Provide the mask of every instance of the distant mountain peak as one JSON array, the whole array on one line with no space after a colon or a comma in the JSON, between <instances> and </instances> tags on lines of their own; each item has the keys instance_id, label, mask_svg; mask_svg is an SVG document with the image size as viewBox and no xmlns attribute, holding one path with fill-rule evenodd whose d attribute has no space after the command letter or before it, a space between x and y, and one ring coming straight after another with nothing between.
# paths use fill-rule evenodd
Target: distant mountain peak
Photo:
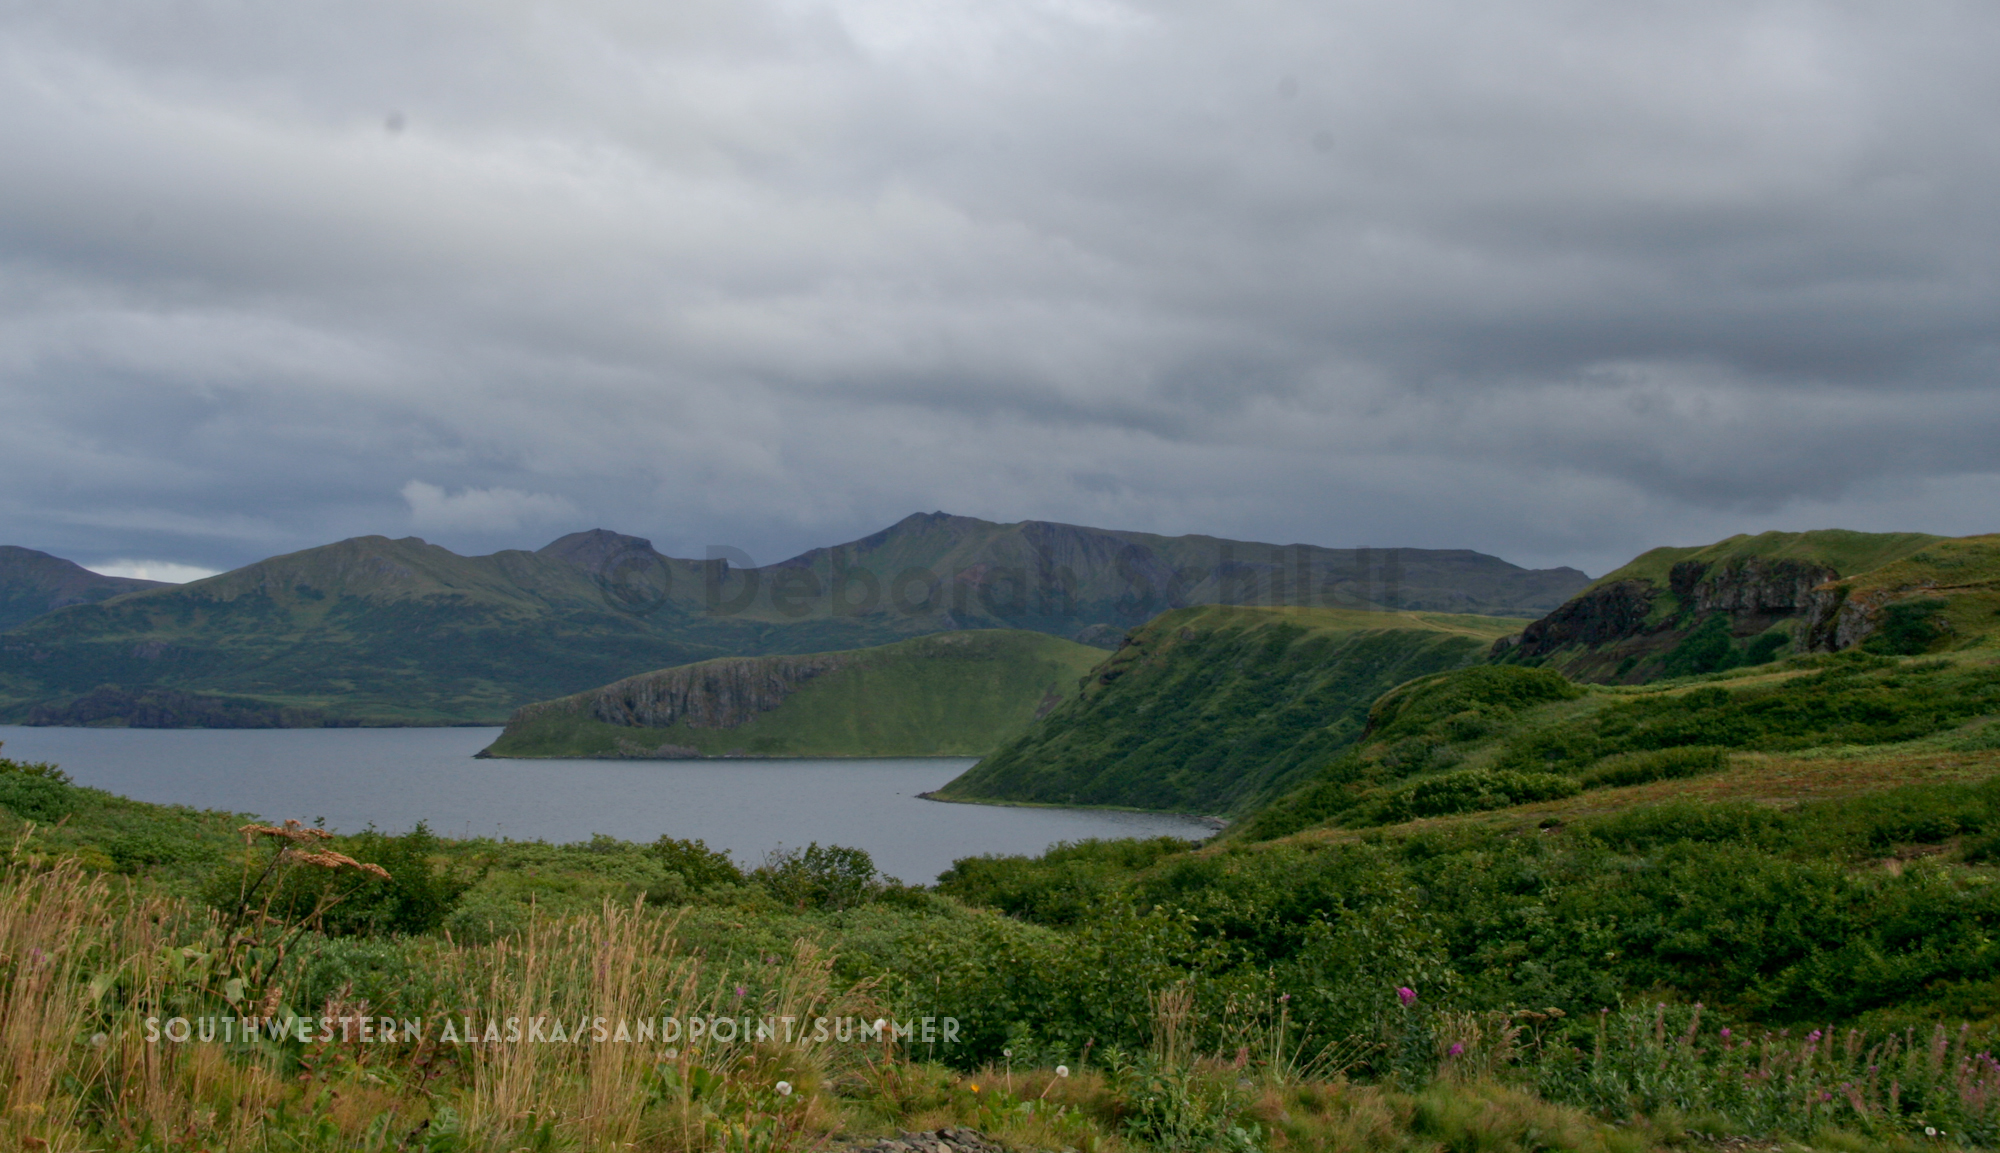
<instances>
[{"instance_id":1,"label":"distant mountain peak","mask_svg":"<svg viewBox=\"0 0 2000 1153\"><path fill-rule=\"evenodd\" d=\"M170 582L108 576L85 569L71 561L33 549L10 545L0 546L0 632L58 608L100 601L123 593L168 586Z\"/></svg>"},{"instance_id":2,"label":"distant mountain peak","mask_svg":"<svg viewBox=\"0 0 2000 1153\"><path fill-rule=\"evenodd\" d=\"M610 575L621 562L636 556L650 559L659 556L651 541L601 528L567 534L538 550L538 555L562 561L599 576Z\"/></svg>"}]
</instances>

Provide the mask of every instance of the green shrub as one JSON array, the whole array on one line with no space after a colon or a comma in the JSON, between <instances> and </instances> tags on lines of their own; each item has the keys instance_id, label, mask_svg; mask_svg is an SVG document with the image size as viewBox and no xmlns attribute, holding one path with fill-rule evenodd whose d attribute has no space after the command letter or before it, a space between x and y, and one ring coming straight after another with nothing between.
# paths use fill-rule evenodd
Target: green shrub
<instances>
[{"instance_id":1,"label":"green shrub","mask_svg":"<svg viewBox=\"0 0 2000 1153\"><path fill-rule=\"evenodd\" d=\"M1088 840L1057 844L1038 857L992 855L958 860L938 878L937 890L970 903L1049 925L1066 925L1088 920L1102 909L1104 902L1137 871L1193 847L1192 843L1172 836L1148 839Z\"/></svg>"},{"instance_id":2,"label":"green shrub","mask_svg":"<svg viewBox=\"0 0 2000 1153\"><path fill-rule=\"evenodd\" d=\"M49 825L73 813L77 809L78 793L69 776L52 763L36 762L26 763L0 758L0 804L22 819Z\"/></svg>"},{"instance_id":3,"label":"green shrub","mask_svg":"<svg viewBox=\"0 0 2000 1153\"><path fill-rule=\"evenodd\" d=\"M1738 661L1739 655L1732 645L1730 635L1730 616L1726 613L1714 613L1703 620L1662 657L1661 672L1665 678L1703 674L1733 667Z\"/></svg>"},{"instance_id":4,"label":"green shrub","mask_svg":"<svg viewBox=\"0 0 2000 1153\"><path fill-rule=\"evenodd\" d=\"M407 834L392 836L371 831L330 844L358 861L379 866L390 875L386 881L348 869L292 868L275 872L268 913L281 921L296 922L310 918L316 909L323 909L314 926L327 935L418 934L439 929L476 878L433 860L442 843L421 821ZM248 874L253 881L267 859L259 855L230 861L213 873L201 892L209 904L228 913L235 912ZM261 908L264 898L259 894L252 903Z\"/></svg>"},{"instance_id":5,"label":"green shrub","mask_svg":"<svg viewBox=\"0 0 2000 1153\"><path fill-rule=\"evenodd\" d=\"M0 773L0 804L20 818L44 824L52 824L73 813L77 805L77 789L55 778L12 773Z\"/></svg>"},{"instance_id":6,"label":"green shrub","mask_svg":"<svg viewBox=\"0 0 2000 1153\"><path fill-rule=\"evenodd\" d=\"M1583 788L1618 787L1636 785L1661 780L1689 777L1726 768L1728 763L1727 749L1709 746L1693 746L1613 755L1596 762L1579 780Z\"/></svg>"},{"instance_id":7,"label":"green shrub","mask_svg":"<svg viewBox=\"0 0 2000 1153\"><path fill-rule=\"evenodd\" d=\"M1505 717L1531 707L1579 697L1584 691L1556 671L1512 665L1486 665L1423 677L1382 696L1370 710L1368 736L1380 740L1401 734L1428 731L1435 723L1451 718L1462 724L1471 717Z\"/></svg>"},{"instance_id":8,"label":"green shrub","mask_svg":"<svg viewBox=\"0 0 2000 1153\"><path fill-rule=\"evenodd\" d=\"M123 873L137 873L156 866L206 863L215 861L219 855L214 845L182 834L155 830L146 830L117 835L108 839L103 846L106 853Z\"/></svg>"},{"instance_id":9,"label":"green shrub","mask_svg":"<svg viewBox=\"0 0 2000 1153\"><path fill-rule=\"evenodd\" d=\"M746 878L726 852L708 849L703 839L684 840L663 836L647 847L647 852L667 869L680 876L689 892L697 892L721 884L741 884Z\"/></svg>"},{"instance_id":10,"label":"green shrub","mask_svg":"<svg viewBox=\"0 0 2000 1153\"><path fill-rule=\"evenodd\" d=\"M1941 598L1923 598L1891 604L1882 611L1881 622L1876 632L1860 646L1868 652L1889 655L1911 655L1923 653L1946 634L1946 627L1939 617L1948 603Z\"/></svg>"},{"instance_id":11,"label":"green shrub","mask_svg":"<svg viewBox=\"0 0 2000 1153\"><path fill-rule=\"evenodd\" d=\"M1243 1116L1247 1103L1226 1080L1198 1075L1183 1065L1171 1065L1143 1056L1115 1063L1111 1080L1116 1108L1127 1136L1162 1153L1206 1153L1217 1150L1257 1153L1261 1128Z\"/></svg>"},{"instance_id":12,"label":"green shrub","mask_svg":"<svg viewBox=\"0 0 2000 1153\"><path fill-rule=\"evenodd\" d=\"M831 845L823 847L814 842L804 848L774 850L752 875L779 903L802 909L844 909L863 903L882 892L883 882L866 850Z\"/></svg>"},{"instance_id":13,"label":"green shrub","mask_svg":"<svg viewBox=\"0 0 2000 1153\"><path fill-rule=\"evenodd\" d=\"M1479 769L1434 776L1397 789L1362 807L1361 823L1390 824L1418 818L1497 809L1517 804L1571 797L1582 789L1573 778L1547 773Z\"/></svg>"},{"instance_id":14,"label":"green shrub","mask_svg":"<svg viewBox=\"0 0 2000 1153\"><path fill-rule=\"evenodd\" d=\"M1641 850L1676 842L1712 843L1731 842L1774 848L1791 842L1791 821L1777 810L1747 802L1724 802L1718 803L1672 802L1578 822L1577 831L1618 849Z\"/></svg>"}]
</instances>

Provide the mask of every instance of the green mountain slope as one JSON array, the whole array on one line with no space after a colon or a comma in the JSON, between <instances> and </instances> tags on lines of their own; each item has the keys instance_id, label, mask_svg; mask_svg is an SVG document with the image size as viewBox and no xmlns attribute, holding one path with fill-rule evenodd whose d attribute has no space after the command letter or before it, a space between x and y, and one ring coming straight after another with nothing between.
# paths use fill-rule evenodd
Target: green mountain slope
<instances>
[{"instance_id":1,"label":"green mountain slope","mask_svg":"<svg viewBox=\"0 0 2000 1153\"><path fill-rule=\"evenodd\" d=\"M1920 533L1864 533L1839 530L1741 535L1701 548L1656 548L1604 577L1495 650L1500 659L1553 667L1578 680L1638 684L1660 677L1694 674L1767 661L1803 649L1802 628L1816 607L1815 590L1831 582L1890 565L1947 539Z\"/></svg>"},{"instance_id":2,"label":"green mountain slope","mask_svg":"<svg viewBox=\"0 0 2000 1153\"><path fill-rule=\"evenodd\" d=\"M482 756L514 757L869 756L981 755L1018 734L1043 713L1076 694L1077 682L1104 657L1103 651L1043 634L1014 630L971 630L927 636L879 647L808 655L719 659L648 673L580 694L519 709L500 738Z\"/></svg>"},{"instance_id":3,"label":"green mountain slope","mask_svg":"<svg viewBox=\"0 0 2000 1153\"><path fill-rule=\"evenodd\" d=\"M939 631L1017 627L1105 645L1166 607L1209 600L1432 608L1529 615L1550 608L1586 582L1575 570L1529 570L1464 550L1334 550L1116 532L1037 522L1006 525L940 514L916 515L866 539L763 567L665 557L642 539L600 530L571 534L539 550L464 557L414 538L362 537L267 560L204 581L137 592L47 613L0 635L0 721L58 724L142 724L499 723L521 704L574 693L646 670L722 656L816 653L882 644Z\"/></svg>"},{"instance_id":4,"label":"green mountain slope","mask_svg":"<svg viewBox=\"0 0 2000 1153\"><path fill-rule=\"evenodd\" d=\"M1506 624L1479 616L1213 606L1172 611L1132 633L1122 648L1095 671L1079 698L1054 710L1034 727L937 792L939 799L1090 805L1211 813L1244 812L1324 765L1361 734L1369 703L1395 683L1478 660Z\"/></svg>"},{"instance_id":5,"label":"green mountain slope","mask_svg":"<svg viewBox=\"0 0 2000 1153\"><path fill-rule=\"evenodd\" d=\"M0 631L11 629L29 620L67 606L93 603L127 592L168 586L163 582L101 575L49 554L16 546L0 546Z\"/></svg>"},{"instance_id":6,"label":"green mountain slope","mask_svg":"<svg viewBox=\"0 0 2000 1153\"><path fill-rule=\"evenodd\" d=\"M175 693L237 702L236 725L299 723L298 717L359 719L372 723L496 722L524 700L558 695L641 668L698 659L724 650L680 639L615 608L592 573L560 558L519 551L469 559L413 538L364 537L276 558L191 584L131 594L42 616L0 637L0 690L11 703L0 716L37 723L131 722ZM76 711L109 700L108 716L82 716Z\"/></svg>"}]
</instances>

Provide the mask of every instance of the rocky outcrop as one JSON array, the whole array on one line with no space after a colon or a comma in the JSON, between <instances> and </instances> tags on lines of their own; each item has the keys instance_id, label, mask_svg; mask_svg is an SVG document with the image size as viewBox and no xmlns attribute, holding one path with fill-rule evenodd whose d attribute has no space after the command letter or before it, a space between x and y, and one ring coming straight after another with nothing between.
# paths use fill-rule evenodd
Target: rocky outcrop
<instances>
[{"instance_id":1,"label":"rocky outcrop","mask_svg":"<svg viewBox=\"0 0 2000 1153\"><path fill-rule=\"evenodd\" d=\"M867 1139L840 1145L841 1153L1005 1153L1003 1147L975 1130L964 1128L949 1128L916 1133L900 1131L896 1137Z\"/></svg>"},{"instance_id":2,"label":"rocky outcrop","mask_svg":"<svg viewBox=\"0 0 2000 1153\"><path fill-rule=\"evenodd\" d=\"M1670 578L1675 595L1699 614L1722 611L1771 617L1786 616L1808 611L1814 600L1814 590L1839 578L1840 574L1830 566L1797 561L1750 558L1717 566L1696 565L1688 562L1676 566ZM1698 569L1687 583L1687 592L1681 591L1682 568Z\"/></svg>"},{"instance_id":3,"label":"rocky outcrop","mask_svg":"<svg viewBox=\"0 0 2000 1153\"><path fill-rule=\"evenodd\" d=\"M510 723L528 721L552 711L578 712L605 723L629 727L664 728L683 723L693 728L732 728L774 708L815 677L846 666L842 653L821 655L723 659L667 669L628 678L587 693L518 709Z\"/></svg>"},{"instance_id":4,"label":"rocky outcrop","mask_svg":"<svg viewBox=\"0 0 2000 1153\"><path fill-rule=\"evenodd\" d=\"M1729 615L1729 633L1738 637L1753 636L1786 619L1814 613L1828 583L1839 579L1839 573L1827 564L1750 556L1714 564L1690 559L1671 566L1664 591L1650 579L1619 580L1597 586L1530 625L1518 636L1495 643L1495 658L1514 652L1521 658L1538 658L1573 650L1614 647L1621 656L1642 656L1663 651L1716 613ZM1590 661L1571 670L1571 674L1593 679L1606 673ZM1658 602L1663 594L1673 599L1664 607Z\"/></svg>"},{"instance_id":5,"label":"rocky outcrop","mask_svg":"<svg viewBox=\"0 0 2000 1153\"><path fill-rule=\"evenodd\" d=\"M1831 584L1815 590L1802 630L1801 649L1808 652L1835 652L1861 644L1875 634L1882 625L1885 608L1916 598L1950 594L1962 591L1960 586L1940 585L1937 581L1926 580L1854 593L1848 584ZM1941 619L1935 622L1936 627L1950 630L1949 622Z\"/></svg>"},{"instance_id":6,"label":"rocky outcrop","mask_svg":"<svg viewBox=\"0 0 2000 1153\"><path fill-rule=\"evenodd\" d=\"M1573 646L1599 644L1641 634L1657 591L1652 582L1632 580L1602 585L1566 603L1547 616L1530 624L1518 637L1496 642L1496 652L1515 647L1523 657L1539 657Z\"/></svg>"}]
</instances>

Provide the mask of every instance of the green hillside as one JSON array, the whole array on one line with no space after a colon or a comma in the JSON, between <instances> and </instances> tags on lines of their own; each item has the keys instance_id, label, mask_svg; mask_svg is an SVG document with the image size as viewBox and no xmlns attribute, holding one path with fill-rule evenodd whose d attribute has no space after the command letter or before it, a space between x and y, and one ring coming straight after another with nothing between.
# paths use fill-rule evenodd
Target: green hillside
<instances>
[{"instance_id":1,"label":"green hillside","mask_svg":"<svg viewBox=\"0 0 2000 1153\"><path fill-rule=\"evenodd\" d=\"M1101 650L1045 635L1017 630L972 630L928 636L874 648L800 656L728 658L649 673L566 698L523 707L483 757L755 756L766 757L976 756L989 752L1076 692L1077 681L1105 656Z\"/></svg>"},{"instance_id":2,"label":"green hillside","mask_svg":"<svg viewBox=\"0 0 2000 1153\"><path fill-rule=\"evenodd\" d=\"M1599 790L1709 776L1769 755L1791 759L1957 757L1993 764L2000 756L2000 728L1989 727L2000 711L2000 654L1989 641L1942 656L1916 660L1857 649L1794 657L1776 664L1634 689L1577 684L1550 670L1497 665L1446 672L1399 687L1373 704L1364 741L1231 834L1257 840L1322 825L1358 827L1585 796Z\"/></svg>"},{"instance_id":3,"label":"green hillside","mask_svg":"<svg viewBox=\"0 0 2000 1153\"><path fill-rule=\"evenodd\" d=\"M1758 664L1815 647L1806 637L1816 616L1828 608L1817 591L1831 582L1890 566L1948 539L1920 533L1865 533L1840 530L1740 535L1704 547L1653 549L1596 582L1495 650L1502 660L1552 667L1578 680L1629 684Z\"/></svg>"},{"instance_id":4,"label":"green hillside","mask_svg":"<svg viewBox=\"0 0 2000 1153\"><path fill-rule=\"evenodd\" d=\"M1117 807L1207 813L1245 812L1333 758L1360 734L1370 701L1400 681L1477 661L1507 625L1477 616L1211 606L1171 611L1132 633L1121 649L1094 672L1083 693L937 792L939 799Z\"/></svg>"},{"instance_id":5,"label":"green hillside","mask_svg":"<svg viewBox=\"0 0 2000 1153\"><path fill-rule=\"evenodd\" d=\"M0 546L0 632L13 628L29 620L67 606L94 603L127 592L163 587L165 582L104 576L50 554L16 546Z\"/></svg>"},{"instance_id":6,"label":"green hillside","mask_svg":"<svg viewBox=\"0 0 2000 1153\"><path fill-rule=\"evenodd\" d=\"M554 556L517 551L470 559L414 538L363 537L276 558L191 584L137 592L48 614L0 636L0 719L33 723L119 723L177 700L182 714L235 717L238 725L285 725L303 717L381 723L497 722L522 701L554 696L643 668L697 659L729 650L684 639L618 610L592 572ZM108 698L110 716L79 715Z\"/></svg>"},{"instance_id":7,"label":"green hillside","mask_svg":"<svg viewBox=\"0 0 2000 1153\"><path fill-rule=\"evenodd\" d=\"M1803 647L1818 651L1834 651L1858 645L1871 651L1910 654L1988 644L2000 629L2000 533L1980 536L1939 539L1901 558L1821 588L1800 636Z\"/></svg>"},{"instance_id":8,"label":"green hillside","mask_svg":"<svg viewBox=\"0 0 2000 1153\"><path fill-rule=\"evenodd\" d=\"M1943 538L1925 533L1875 533L1832 529L1795 532L1772 531L1759 534L1739 534L1706 546L1655 548L1590 584L1590 590L1625 580L1645 580L1666 589L1673 566L1687 561L1717 566L1754 558L1776 561L1795 561L1823 564L1845 574L1865 572L1910 555Z\"/></svg>"},{"instance_id":9,"label":"green hillside","mask_svg":"<svg viewBox=\"0 0 2000 1153\"><path fill-rule=\"evenodd\" d=\"M20 584L39 615L0 635L0 723L272 726L324 724L497 723L525 703L574 693L646 670L724 656L821 653L964 629L1023 628L1105 647L1164 608L1211 601L1427 609L1530 616L1555 606L1586 582L1575 569L1527 570L1469 550L1336 549L1110 531L1033 521L1004 524L936 513L914 516L863 539L768 565L664 557L646 540L601 530L570 534L538 550L465 557L415 538L361 537L270 559L206 580L50 610L48 582ZM117 587L97 577L83 601ZM0 598L10 571L0 562Z\"/></svg>"}]
</instances>

